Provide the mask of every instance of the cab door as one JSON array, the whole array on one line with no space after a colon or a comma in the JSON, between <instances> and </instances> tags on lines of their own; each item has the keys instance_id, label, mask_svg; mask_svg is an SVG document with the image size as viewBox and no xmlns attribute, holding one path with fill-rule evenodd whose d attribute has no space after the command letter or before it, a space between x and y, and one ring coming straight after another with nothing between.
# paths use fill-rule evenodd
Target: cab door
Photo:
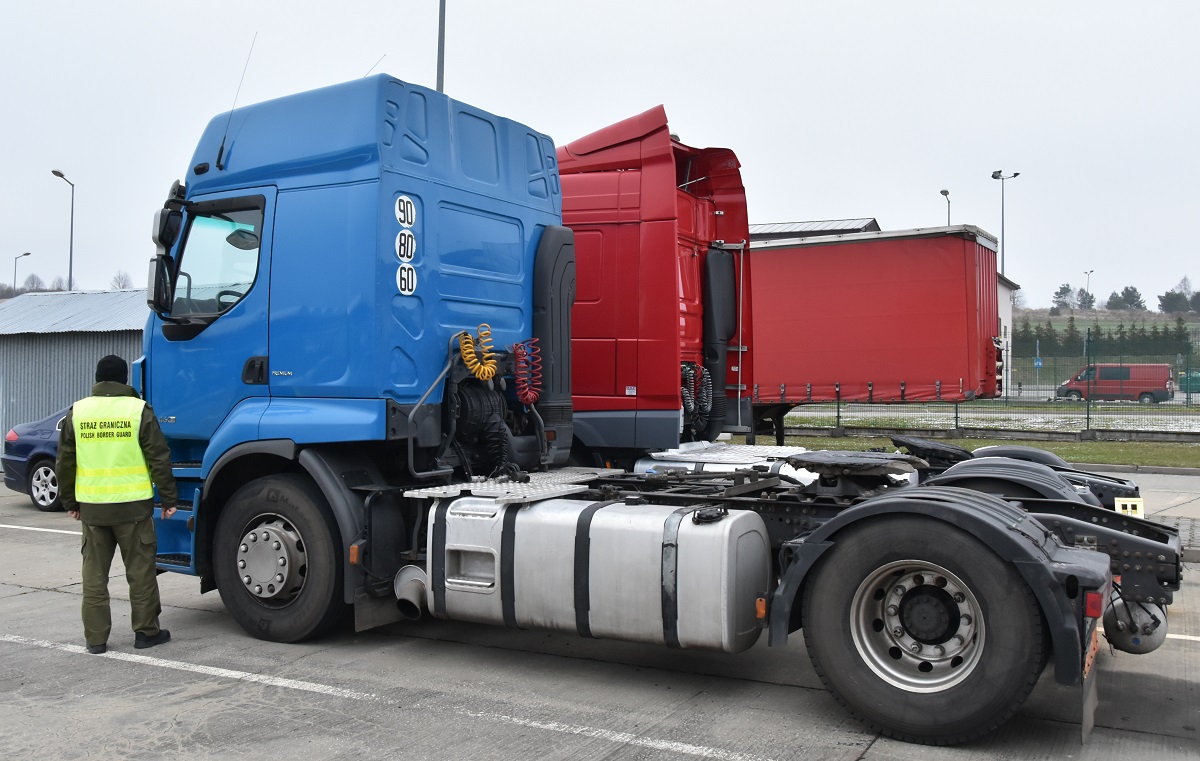
<instances>
[{"instance_id":1,"label":"cab door","mask_svg":"<svg viewBox=\"0 0 1200 761\"><path fill-rule=\"evenodd\" d=\"M246 424L240 435L242 439L255 437L261 408L251 402L268 396L267 369L270 247L276 190L270 187L225 194L215 194L191 201L186 207L182 234L169 262L172 290L170 313L154 317L146 341L145 399L152 405L172 449L172 458L177 467L186 463L200 463L215 432L229 416L240 408Z\"/></svg>"}]
</instances>

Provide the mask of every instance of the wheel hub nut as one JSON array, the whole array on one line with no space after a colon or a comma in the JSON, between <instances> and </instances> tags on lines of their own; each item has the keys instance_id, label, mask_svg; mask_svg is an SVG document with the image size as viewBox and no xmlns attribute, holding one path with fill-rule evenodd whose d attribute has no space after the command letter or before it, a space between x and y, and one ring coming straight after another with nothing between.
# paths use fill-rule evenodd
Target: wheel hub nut
<instances>
[{"instance_id":1,"label":"wheel hub nut","mask_svg":"<svg viewBox=\"0 0 1200 761\"><path fill-rule=\"evenodd\" d=\"M245 535L239 547L236 562L244 585L249 592L262 599L270 599L294 593L293 585L288 583L290 574L287 569L296 565L291 561L293 554L301 556L299 537L289 528L276 519L266 525L260 525Z\"/></svg>"}]
</instances>

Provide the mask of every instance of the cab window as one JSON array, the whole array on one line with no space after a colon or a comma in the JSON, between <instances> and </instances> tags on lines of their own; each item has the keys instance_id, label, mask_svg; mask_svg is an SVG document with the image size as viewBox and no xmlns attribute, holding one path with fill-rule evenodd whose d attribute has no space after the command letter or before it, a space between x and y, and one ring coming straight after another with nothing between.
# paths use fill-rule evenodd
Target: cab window
<instances>
[{"instance_id":1,"label":"cab window","mask_svg":"<svg viewBox=\"0 0 1200 761\"><path fill-rule=\"evenodd\" d=\"M178 257L172 315L220 315L242 300L253 284L257 273L263 220L262 207L193 213L190 217Z\"/></svg>"}]
</instances>

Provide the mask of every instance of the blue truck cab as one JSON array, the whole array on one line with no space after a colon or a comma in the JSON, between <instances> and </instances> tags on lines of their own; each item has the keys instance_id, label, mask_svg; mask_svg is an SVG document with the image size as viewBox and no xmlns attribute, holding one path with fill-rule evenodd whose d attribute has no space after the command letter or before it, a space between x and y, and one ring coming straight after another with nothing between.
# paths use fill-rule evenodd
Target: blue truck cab
<instances>
[{"instance_id":1,"label":"blue truck cab","mask_svg":"<svg viewBox=\"0 0 1200 761\"><path fill-rule=\"evenodd\" d=\"M415 538L396 491L452 472L488 475L509 468L531 470L565 462L571 444L568 321L574 290L573 237L561 224L561 194L554 147L550 137L429 90L380 75L232 110L211 120L199 142L184 184L176 183L155 219L144 355L133 373L170 443L182 504L172 520L159 521L159 567L201 575L204 590L218 587L233 612L257 627L292 626L272 638L301 639L328 625L338 604L368 597L415 547L389 539L386 549L369 545L370 532ZM312 598L312 555L322 524L334 530L323 548L341 578L321 588L306 620L274 614ZM528 399L530 362L545 363L537 405L518 401L512 378L523 358ZM246 605L229 604L237 585L246 588ZM233 547L224 568L222 541Z\"/></svg>"}]
</instances>

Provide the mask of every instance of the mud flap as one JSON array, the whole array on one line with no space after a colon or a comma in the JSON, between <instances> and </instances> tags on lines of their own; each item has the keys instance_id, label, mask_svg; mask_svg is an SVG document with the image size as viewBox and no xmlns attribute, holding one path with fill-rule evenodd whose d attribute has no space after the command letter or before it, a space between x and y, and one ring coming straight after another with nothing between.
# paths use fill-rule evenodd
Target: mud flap
<instances>
[{"instance_id":1,"label":"mud flap","mask_svg":"<svg viewBox=\"0 0 1200 761\"><path fill-rule=\"evenodd\" d=\"M1081 731L1080 738L1081 744L1085 743L1094 727L1094 716L1098 703L1098 699L1096 658L1099 648L1099 637L1098 626L1093 622L1090 641L1085 654L1081 700Z\"/></svg>"},{"instance_id":2,"label":"mud flap","mask_svg":"<svg viewBox=\"0 0 1200 761\"><path fill-rule=\"evenodd\" d=\"M1086 743L1087 739L1094 727L1094 716L1098 703L1098 695L1095 669L1085 677L1082 689L1081 722L1081 732L1080 739L1082 744Z\"/></svg>"},{"instance_id":3,"label":"mud flap","mask_svg":"<svg viewBox=\"0 0 1200 761\"><path fill-rule=\"evenodd\" d=\"M386 597L369 597L360 590L356 590L353 607L355 632L359 632L404 620L398 609L394 598Z\"/></svg>"}]
</instances>

